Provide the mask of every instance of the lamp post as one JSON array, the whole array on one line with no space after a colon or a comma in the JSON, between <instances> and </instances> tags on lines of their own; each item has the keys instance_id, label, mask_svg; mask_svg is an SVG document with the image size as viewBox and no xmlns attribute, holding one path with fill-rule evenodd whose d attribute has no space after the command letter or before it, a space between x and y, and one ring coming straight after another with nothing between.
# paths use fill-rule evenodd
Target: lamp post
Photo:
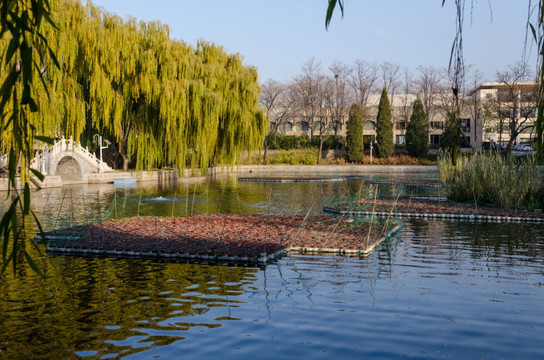
<instances>
[{"instance_id":1,"label":"lamp post","mask_svg":"<svg viewBox=\"0 0 544 360\"><path fill-rule=\"evenodd\" d=\"M102 136L98 134L95 134L93 138L95 139L94 142L99 144L98 145L100 150L100 160L98 172L100 172L102 171L103 163L102 150L108 147L111 143L107 140L103 140Z\"/></svg>"}]
</instances>

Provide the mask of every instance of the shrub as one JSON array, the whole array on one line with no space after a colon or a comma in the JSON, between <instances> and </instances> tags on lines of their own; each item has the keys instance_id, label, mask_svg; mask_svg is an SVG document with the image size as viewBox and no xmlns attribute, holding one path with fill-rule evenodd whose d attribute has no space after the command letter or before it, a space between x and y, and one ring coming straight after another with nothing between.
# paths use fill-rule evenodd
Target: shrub
<instances>
[{"instance_id":1,"label":"shrub","mask_svg":"<svg viewBox=\"0 0 544 360\"><path fill-rule=\"evenodd\" d=\"M422 165L422 160L417 158L411 157L407 155L398 155L396 156L391 156L387 158L379 158L373 157L372 165L376 165ZM370 156L365 155L363 159L363 164L370 164Z\"/></svg>"},{"instance_id":2,"label":"shrub","mask_svg":"<svg viewBox=\"0 0 544 360\"><path fill-rule=\"evenodd\" d=\"M300 149L284 150L276 154L270 155L267 159L267 164L271 164L302 165L313 165L317 164L317 160L318 150L314 148L308 148L304 149Z\"/></svg>"},{"instance_id":3,"label":"shrub","mask_svg":"<svg viewBox=\"0 0 544 360\"><path fill-rule=\"evenodd\" d=\"M298 149L310 147L310 143L307 136L303 136L285 135L277 134L273 142L271 137L269 143L269 149L282 150Z\"/></svg>"},{"instance_id":4,"label":"shrub","mask_svg":"<svg viewBox=\"0 0 544 360\"><path fill-rule=\"evenodd\" d=\"M344 139L342 136L338 135L325 135L324 138L323 146L323 150L339 150L344 148L345 147L344 143ZM311 147L315 147L318 148L319 146L320 141L319 136L314 136L312 140L309 144Z\"/></svg>"}]
</instances>

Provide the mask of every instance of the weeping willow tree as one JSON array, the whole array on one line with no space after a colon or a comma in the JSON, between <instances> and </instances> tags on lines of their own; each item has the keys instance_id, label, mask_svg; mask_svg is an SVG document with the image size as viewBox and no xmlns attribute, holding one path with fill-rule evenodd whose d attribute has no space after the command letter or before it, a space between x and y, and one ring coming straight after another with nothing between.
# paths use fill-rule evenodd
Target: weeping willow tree
<instances>
[{"instance_id":1,"label":"weeping willow tree","mask_svg":"<svg viewBox=\"0 0 544 360\"><path fill-rule=\"evenodd\" d=\"M136 154L136 167L142 169L164 166L190 167L204 171L211 165L230 164L242 158L244 152L261 148L268 125L263 111L258 104L259 87L256 68L245 66L239 54L227 54L222 47L209 42L199 41L195 47L170 39L168 26L157 22L144 22L131 18L125 20L87 2L85 6L78 1L54 0L51 4L51 23L42 29L43 39L48 42L59 60L59 67L51 66L51 59L43 58L36 64L46 86L33 91L33 99L41 105L39 111L29 111L25 118L36 133L51 137L62 135L79 140L85 129L90 126L98 131L111 133L124 160L123 168L127 170L130 161ZM11 136L4 130L0 146L5 153L19 135ZM2 80L6 80L9 73L4 66L0 75ZM5 96L6 108L10 107L11 99ZM8 48L9 39L2 39L4 48Z\"/></svg>"},{"instance_id":2,"label":"weeping willow tree","mask_svg":"<svg viewBox=\"0 0 544 360\"><path fill-rule=\"evenodd\" d=\"M170 40L168 27L158 22L143 23L130 18L126 23L119 17L87 5L90 19L84 35L85 53L93 55L88 58L90 102L93 124L96 128L107 129L113 132L124 161L123 168L127 170L130 159L136 153L136 167L148 169L159 166L176 166L181 169L188 165L192 168L205 172L208 167L218 164L230 164L247 150L251 151L262 146L268 122L258 104L259 87L256 69L243 65L240 56L227 54L223 48L207 42L200 42L193 48L180 41Z\"/></svg>"}]
</instances>

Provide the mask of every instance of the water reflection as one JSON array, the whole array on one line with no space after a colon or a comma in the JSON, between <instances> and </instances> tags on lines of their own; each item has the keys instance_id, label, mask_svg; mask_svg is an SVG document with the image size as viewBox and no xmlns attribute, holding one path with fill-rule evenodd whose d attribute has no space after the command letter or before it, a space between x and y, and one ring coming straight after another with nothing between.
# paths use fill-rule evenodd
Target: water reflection
<instances>
[{"instance_id":1,"label":"water reflection","mask_svg":"<svg viewBox=\"0 0 544 360\"><path fill-rule=\"evenodd\" d=\"M17 279L9 270L3 275L0 284L0 358L116 358L178 358L320 358L544 358L540 343L544 327L544 226L536 224L496 224L402 219L404 229L400 237L384 244L367 258L291 255L263 268L221 266L120 259L105 259L43 255L41 263L46 272L45 278L41 278L24 266L18 268ZM91 221L107 212L116 193L120 198L130 195L116 210L127 214L181 216L207 212L280 213L320 214L322 205L331 199L373 195L378 187L362 185L358 180L330 183L238 183L234 177L223 177L207 182L180 183L176 186L150 186L119 190L111 186L88 186L38 191L32 199L47 228L56 226L62 221ZM398 192L384 186L382 191Z\"/></svg>"},{"instance_id":2,"label":"water reflection","mask_svg":"<svg viewBox=\"0 0 544 360\"><path fill-rule=\"evenodd\" d=\"M99 356L107 354L125 355L156 346L163 346L184 338L184 332L195 327L217 328L226 320L235 320L230 309L240 307L242 301L236 298L246 292L245 288L256 281L258 269L242 267L208 266L193 264L171 264L141 260L100 259L73 257L53 257L45 280L32 273L26 273L15 281L6 273L0 286L0 310L3 315L3 325L0 329L2 355L8 358L32 358L38 351L50 358L62 358L71 357L75 351L90 351Z\"/></svg>"},{"instance_id":3,"label":"water reflection","mask_svg":"<svg viewBox=\"0 0 544 360\"><path fill-rule=\"evenodd\" d=\"M143 216L188 216L204 213L280 214L306 214L317 215L322 214L322 208L340 202L345 203L361 198L372 198L376 196L396 196L400 193L413 195L433 193L441 190L422 187L409 187L366 184L360 179L346 181L293 183L238 182L235 176L220 176L214 178L173 184L143 183L133 188L115 188L113 184L99 185L76 185L69 187L46 189L35 192L32 199L33 207L46 230L83 224L87 224L114 217Z\"/></svg>"}]
</instances>

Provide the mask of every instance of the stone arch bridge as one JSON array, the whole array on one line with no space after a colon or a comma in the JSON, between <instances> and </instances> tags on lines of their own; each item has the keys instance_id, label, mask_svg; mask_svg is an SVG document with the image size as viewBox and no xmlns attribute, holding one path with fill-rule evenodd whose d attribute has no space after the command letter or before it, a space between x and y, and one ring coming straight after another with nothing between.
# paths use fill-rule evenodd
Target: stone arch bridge
<instances>
[{"instance_id":1,"label":"stone arch bridge","mask_svg":"<svg viewBox=\"0 0 544 360\"><path fill-rule=\"evenodd\" d=\"M53 175L60 176L63 183L80 182L86 182L88 178L88 173L94 172L113 171L113 169L103 162L87 149L70 139L63 138L54 143L53 147L45 147L32 161L30 167L39 171L45 175Z\"/></svg>"}]
</instances>

